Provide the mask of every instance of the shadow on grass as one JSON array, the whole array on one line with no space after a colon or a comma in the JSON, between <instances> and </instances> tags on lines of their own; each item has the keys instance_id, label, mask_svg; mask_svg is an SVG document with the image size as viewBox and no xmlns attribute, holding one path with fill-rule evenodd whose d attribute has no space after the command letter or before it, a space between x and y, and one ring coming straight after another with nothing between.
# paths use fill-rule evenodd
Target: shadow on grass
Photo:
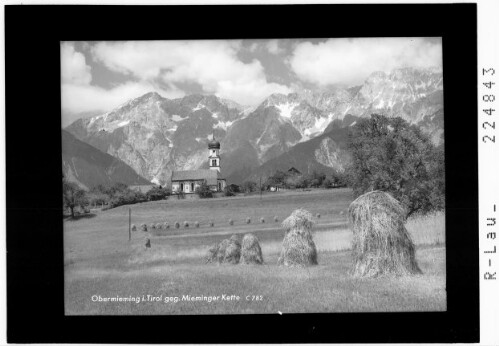
<instances>
[{"instance_id":1,"label":"shadow on grass","mask_svg":"<svg viewBox=\"0 0 499 346\"><path fill-rule=\"evenodd\" d=\"M63 220L68 221L77 221L81 219L88 219L92 218L96 216L96 214L92 213L88 213L86 214L78 214L74 216L74 218L69 215L63 215Z\"/></svg>"}]
</instances>

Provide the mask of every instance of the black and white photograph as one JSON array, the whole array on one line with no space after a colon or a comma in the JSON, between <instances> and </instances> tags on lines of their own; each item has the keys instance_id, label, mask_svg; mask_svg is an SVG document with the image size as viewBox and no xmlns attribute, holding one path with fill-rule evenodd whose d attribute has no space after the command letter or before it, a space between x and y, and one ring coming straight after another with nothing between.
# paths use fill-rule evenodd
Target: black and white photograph
<instances>
[{"instance_id":1,"label":"black and white photograph","mask_svg":"<svg viewBox=\"0 0 499 346\"><path fill-rule=\"evenodd\" d=\"M497 65L477 46L489 44L479 32L497 32L495 23L481 19L488 8L481 3L306 4L289 1L264 1L258 4L190 0L189 4L165 2L111 4L46 5L14 4L5 7L5 97L5 145L7 339L9 343L148 344L295 343L471 343L494 344L497 268L496 247L497 180L493 165L497 152Z\"/></svg>"},{"instance_id":2,"label":"black and white photograph","mask_svg":"<svg viewBox=\"0 0 499 346\"><path fill-rule=\"evenodd\" d=\"M62 155L64 215L64 298L66 315L159 315L446 311L445 177L442 42L440 37L360 37L354 38L122 41L64 41L60 43L61 65Z\"/></svg>"}]
</instances>

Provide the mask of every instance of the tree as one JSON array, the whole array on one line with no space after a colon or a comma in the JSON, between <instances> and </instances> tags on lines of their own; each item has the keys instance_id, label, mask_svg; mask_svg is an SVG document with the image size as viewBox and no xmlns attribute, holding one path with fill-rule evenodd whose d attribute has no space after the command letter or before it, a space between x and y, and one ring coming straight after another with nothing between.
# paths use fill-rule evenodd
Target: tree
<instances>
[{"instance_id":1,"label":"tree","mask_svg":"<svg viewBox=\"0 0 499 346\"><path fill-rule=\"evenodd\" d=\"M206 181L203 181L200 186L196 188L195 192L199 195L200 198L212 198L213 196L213 194L210 188L207 184Z\"/></svg>"},{"instance_id":2,"label":"tree","mask_svg":"<svg viewBox=\"0 0 499 346\"><path fill-rule=\"evenodd\" d=\"M74 218L75 216L74 211L75 207L81 207L87 205L86 192L82 189L76 184L72 182L70 182L63 178L63 202L65 207L70 209L71 217Z\"/></svg>"},{"instance_id":3,"label":"tree","mask_svg":"<svg viewBox=\"0 0 499 346\"><path fill-rule=\"evenodd\" d=\"M417 126L412 125L400 118L390 118L375 114L368 119L359 120L352 128L349 138L349 149L353 160L348 170L348 180L357 196L369 191L378 190L389 192L407 207L408 215L419 212L424 213L434 210L442 209L444 205L445 184L444 180L443 151L434 147L429 138Z\"/></svg>"}]
</instances>

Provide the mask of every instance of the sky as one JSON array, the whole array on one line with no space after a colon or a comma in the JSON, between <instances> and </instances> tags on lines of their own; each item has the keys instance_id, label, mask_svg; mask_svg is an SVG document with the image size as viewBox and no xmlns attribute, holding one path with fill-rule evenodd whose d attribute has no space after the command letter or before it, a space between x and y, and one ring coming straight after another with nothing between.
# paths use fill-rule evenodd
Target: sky
<instances>
[{"instance_id":1,"label":"sky","mask_svg":"<svg viewBox=\"0 0 499 346\"><path fill-rule=\"evenodd\" d=\"M379 71L389 72L395 68L408 67L423 68L442 67L442 50L440 38L335 38L329 39L217 40L167 41L137 41L61 42L61 55L62 125L66 126L78 118L100 114L110 110L129 100L154 91L167 98L176 98L195 93L212 94L249 106L256 106L273 93L288 93L305 88L315 91L338 85L351 86L360 85L372 72Z\"/></svg>"}]
</instances>

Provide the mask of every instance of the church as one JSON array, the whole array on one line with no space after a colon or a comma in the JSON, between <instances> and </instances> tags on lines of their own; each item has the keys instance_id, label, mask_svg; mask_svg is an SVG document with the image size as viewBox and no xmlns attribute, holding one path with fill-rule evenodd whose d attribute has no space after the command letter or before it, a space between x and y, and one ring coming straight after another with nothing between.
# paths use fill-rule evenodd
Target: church
<instances>
[{"instance_id":1,"label":"church","mask_svg":"<svg viewBox=\"0 0 499 346\"><path fill-rule=\"evenodd\" d=\"M226 179L222 178L220 171L220 158L219 154L220 148L220 142L216 141L214 135L212 139L208 144L208 151L209 169L203 169L183 171L172 171L171 182L172 193L182 193L190 194L195 193L196 189L204 182L208 185L211 191L216 192L224 191L226 184Z\"/></svg>"}]
</instances>

